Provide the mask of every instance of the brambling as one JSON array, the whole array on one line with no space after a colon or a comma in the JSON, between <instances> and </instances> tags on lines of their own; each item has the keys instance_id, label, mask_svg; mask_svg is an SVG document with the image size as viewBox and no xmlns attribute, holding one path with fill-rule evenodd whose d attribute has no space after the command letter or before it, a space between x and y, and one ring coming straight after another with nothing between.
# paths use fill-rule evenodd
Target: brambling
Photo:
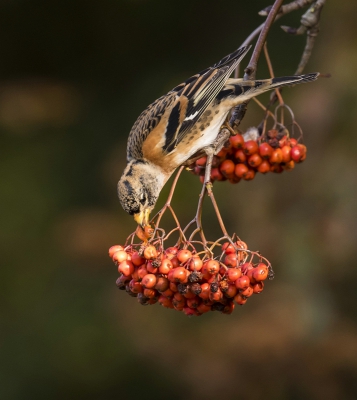
<instances>
[{"instance_id":1,"label":"brambling","mask_svg":"<svg viewBox=\"0 0 357 400\"><path fill-rule=\"evenodd\" d=\"M231 109L253 97L270 90L284 86L313 81L318 77L318 73L251 81L229 78L232 73L249 50L250 46L239 48L212 66L191 77L151 104L142 112L134 124L129 134L127 149L127 165L118 183L118 194L121 204L125 211L134 216L135 221L142 226L146 226L149 222L149 216L159 196L161 190L176 168L190 161L200 153L204 153L214 142L222 125Z\"/></svg>"}]
</instances>

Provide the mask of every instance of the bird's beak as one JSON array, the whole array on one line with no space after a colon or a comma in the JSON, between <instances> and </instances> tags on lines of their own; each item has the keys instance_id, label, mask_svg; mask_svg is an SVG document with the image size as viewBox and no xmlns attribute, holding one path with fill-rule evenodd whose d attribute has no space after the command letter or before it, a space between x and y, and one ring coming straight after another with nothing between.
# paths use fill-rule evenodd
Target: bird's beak
<instances>
[{"instance_id":1,"label":"bird's beak","mask_svg":"<svg viewBox=\"0 0 357 400\"><path fill-rule=\"evenodd\" d=\"M144 228L145 226L149 225L149 221L150 211L149 209L145 209L136 214L134 214L134 218L137 223L142 227Z\"/></svg>"}]
</instances>

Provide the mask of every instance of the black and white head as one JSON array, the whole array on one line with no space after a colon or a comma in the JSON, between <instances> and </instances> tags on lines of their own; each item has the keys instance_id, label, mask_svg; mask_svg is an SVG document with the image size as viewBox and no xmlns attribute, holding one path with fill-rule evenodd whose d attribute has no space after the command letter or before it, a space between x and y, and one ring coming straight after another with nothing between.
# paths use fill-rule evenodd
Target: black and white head
<instances>
[{"instance_id":1,"label":"black and white head","mask_svg":"<svg viewBox=\"0 0 357 400\"><path fill-rule=\"evenodd\" d=\"M150 163L139 160L132 160L127 165L118 183L117 189L119 199L124 210L134 217L135 220L139 225L144 226L148 224L150 214L155 205L163 186L167 179L165 175L157 167Z\"/></svg>"}]
</instances>

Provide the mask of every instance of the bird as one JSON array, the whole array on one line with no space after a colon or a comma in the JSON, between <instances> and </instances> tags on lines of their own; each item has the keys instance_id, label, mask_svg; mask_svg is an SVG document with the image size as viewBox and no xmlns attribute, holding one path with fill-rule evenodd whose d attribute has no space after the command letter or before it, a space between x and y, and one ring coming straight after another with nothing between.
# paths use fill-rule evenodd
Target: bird
<instances>
[{"instance_id":1,"label":"bird","mask_svg":"<svg viewBox=\"0 0 357 400\"><path fill-rule=\"evenodd\" d=\"M123 209L132 216L139 226L144 227L149 225L150 214L154 207L164 185L177 168L190 162L194 157L208 149L214 142L222 125L225 121L232 108L264 92L284 86L313 81L317 79L319 73L313 73L260 80L244 80L240 78L234 79L230 77L233 72L249 50L250 46L245 46L239 48L210 67L194 75L159 98L147 107L138 117L129 134L127 145L127 164L117 185L118 196Z\"/></svg>"}]
</instances>

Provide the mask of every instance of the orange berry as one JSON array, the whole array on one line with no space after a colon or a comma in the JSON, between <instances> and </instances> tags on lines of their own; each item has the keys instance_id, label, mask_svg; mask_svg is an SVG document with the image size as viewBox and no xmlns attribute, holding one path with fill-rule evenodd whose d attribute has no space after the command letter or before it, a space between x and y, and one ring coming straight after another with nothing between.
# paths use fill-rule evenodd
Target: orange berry
<instances>
[{"instance_id":1,"label":"orange berry","mask_svg":"<svg viewBox=\"0 0 357 400\"><path fill-rule=\"evenodd\" d=\"M149 245L145 247L144 254L143 254L145 259L149 260L152 259L157 258L158 254L156 248L154 246L150 245Z\"/></svg>"},{"instance_id":2,"label":"orange berry","mask_svg":"<svg viewBox=\"0 0 357 400\"><path fill-rule=\"evenodd\" d=\"M257 282L257 283L253 285L253 292L256 294L258 294L262 292L264 288L264 282L260 281L262 282Z\"/></svg>"},{"instance_id":3,"label":"orange berry","mask_svg":"<svg viewBox=\"0 0 357 400\"><path fill-rule=\"evenodd\" d=\"M267 279L269 271L267 266L263 263L259 263L257 267L255 268L254 269L253 275L254 279L258 282Z\"/></svg>"},{"instance_id":4,"label":"orange berry","mask_svg":"<svg viewBox=\"0 0 357 400\"><path fill-rule=\"evenodd\" d=\"M238 265L238 258L236 253L230 253L232 254L228 254L224 259L224 264L229 267L237 267Z\"/></svg>"},{"instance_id":5,"label":"orange berry","mask_svg":"<svg viewBox=\"0 0 357 400\"><path fill-rule=\"evenodd\" d=\"M134 267L133 263L130 261L125 260L120 263L118 267L118 271L122 273L124 275L128 277L129 276L133 273L135 268Z\"/></svg>"},{"instance_id":6,"label":"orange berry","mask_svg":"<svg viewBox=\"0 0 357 400\"><path fill-rule=\"evenodd\" d=\"M174 296L174 292L169 288L168 289L160 293L162 294L162 295L166 297L171 298Z\"/></svg>"},{"instance_id":7,"label":"orange berry","mask_svg":"<svg viewBox=\"0 0 357 400\"><path fill-rule=\"evenodd\" d=\"M143 287L151 289L152 287L153 289L156 284L157 280L157 277L153 274L148 274L142 279L141 283L143 286Z\"/></svg>"},{"instance_id":8,"label":"orange berry","mask_svg":"<svg viewBox=\"0 0 357 400\"><path fill-rule=\"evenodd\" d=\"M242 240L238 240L237 239L236 244L238 248L238 249L243 250L247 250L248 248L247 244L243 241Z\"/></svg>"},{"instance_id":9,"label":"orange berry","mask_svg":"<svg viewBox=\"0 0 357 400\"><path fill-rule=\"evenodd\" d=\"M243 290L250 286L250 280L248 276L243 275L235 281L235 286L236 284L237 289L243 289Z\"/></svg>"},{"instance_id":10,"label":"orange berry","mask_svg":"<svg viewBox=\"0 0 357 400\"><path fill-rule=\"evenodd\" d=\"M260 156L264 159L269 159L271 156L274 150L268 143L261 143L259 147L259 152Z\"/></svg>"},{"instance_id":11,"label":"orange berry","mask_svg":"<svg viewBox=\"0 0 357 400\"><path fill-rule=\"evenodd\" d=\"M228 285L228 289L224 294L225 296L229 298L233 298L237 293L238 290L234 284L230 284Z\"/></svg>"},{"instance_id":12,"label":"orange berry","mask_svg":"<svg viewBox=\"0 0 357 400\"><path fill-rule=\"evenodd\" d=\"M271 166L269 162L270 161L265 160L258 166L257 170L259 170L257 171L264 174L270 171Z\"/></svg>"},{"instance_id":13,"label":"orange berry","mask_svg":"<svg viewBox=\"0 0 357 400\"><path fill-rule=\"evenodd\" d=\"M182 311L186 314L184 315L191 316L195 316L199 315L196 310L189 307L184 307Z\"/></svg>"},{"instance_id":14,"label":"orange berry","mask_svg":"<svg viewBox=\"0 0 357 400\"><path fill-rule=\"evenodd\" d=\"M298 141L294 138L290 138L289 143L291 147L293 147L297 145L298 143Z\"/></svg>"},{"instance_id":15,"label":"orange berry","mask_svg":"<svg viewBox=\"0 0 357 400\"><path fill-rule=\"evenodd\" d=\"M255 171L253 169L250 169L243 175L243 179L246 180L250 180L254 179L255 175Z\"/></svg>"},{"instance_id":16,"label":"orange berry","mask_svg":"<svg viewBox=\"0 0 357 400\"><path fill-rule=\"evenodd\" d=\"M202 302L196 309L198 312L202 314L207 312L211 311L211 306L209 305L207 305Z\"/></svg>"},{"instance_id":17,"label":"orange berry","mask_svg":"<svg viewBox=\"0 0 357 400\"><path fill-rule=\"evenodd\" d=\"M241 269L243 274L246 274L249 270L254 268L252 264L253 263L246 262L248 263L245 263L241 265Z\"/></svg>"},{"instance_id":18,"label":"orange berry","mask_svg":"<svg viewBox=\"0 0 357 400\"><path fill-rule=\"evenodd\" d=\"M170 286L169 287L172 292L176 293L178 291L177 284L175 282L170 281L170 280L169 275L168 278L170 282Z\"/></svg>"},{"instance_id":19,"label":"orange berry","mask_svg":"<svg viewBox=\"0 0 357 400\"><path fill-rule=\"evenodd\" d=\"M207 271L209 274L214 275L218 273L220 269L220 265L218 261L212 259L210 260L209 260L205 263Z\"/></svg>"},{"instance_id":20,"label":"orange berry","mask_svg":"<svg viewBox=\"0 0 357 400\"><path fill-rule=\"evenodd\" d=\"M114 245L109 248L109 257L112 258L115 252L119 251L123 251L124 250L123 246L118 245Z\"/></svg>"},{"instance_id":21,"label":"orange berry","mask_svg":"<svg viewBox=\"0 0 357 400\"><path fill-rule=\"evenodd\" d=\"M137 273L137 274L139 278L139 280L142 280L148 273L147 269L145 264L144 264L139 267L138 266Z\"/></svg>"},{"instance_id":22,"label":"orange berry","mask_svg":"<svg viewBox=\"0 0 357 400\"><path fill-rule=\"evenodd\" d=\"M295 162L292 160L282 166L284 170L290 171L291 170L295 168Z\"/></svg>"},{"instance_id":23,"label":"orange berry","mask_svg":"<svg viewBox=\"0 0 357 400\"><path fill-rule=\"evenodd\" d=\"M240 292L240 294L246 297L249 297L253 295L253 290L252 286L250 286Z\"/></svg>"},{"instance_id":24,"label":"orange berry","mask_svg":"<svg viewBox=\"0 0 357 400\"><path fill-rule=\"evenodd\" d=\"M137 251L134 251L131 255L131 261L135 266L139 266L143 264L145 262L145 258L141 257Z\"/></svg>"},{"instance_id":25,"label":"orange berry","mask_svg":"<svg viewBox=\"0 0 357 400\"><path fill-rule=\"evenodd\" d=\"M245 164L239 163L237 165L236 163L234 174L239 178L243 178L245 174L249 171L248 167Z\"/></svg>"},{"instance_id":26,"label":"orange berry","mask_svg":"<svg viewBox=\"0 0 357 400\"><path fill-rule=\"evenodd\" d=\"M229 268L226 275L227 275L228 279L230 282L234 282L239 278L242 276L242 272L240 268Z\"/></svg>"},{"instance_id":27,"label":"orange berry","mask_svg":"<svg viewBox=\"0 0 357 400\"><path fill-rule=\"evenodd\" d=\"M169 280L165 277L160 276L156 278L158 279L157 280L155 286L154 286L156 290L157 290L162 293L163 292L165 292L169 287Z\"/></svg>"},{"instance_id":28,"label":"orange berry","mask_svg":"<svg viewBox=\"0 0 357 400\"><path fill-rule=\"evenodd\" d=\"M197 162L195 162L197 166L201 166L201 167L205 166L207 161L207 157L205 156L203 157L202 157L197 160L195 161Z\"/></svg>"},{"instance_id":29,"label":"orange berry","mask_svg":"<svg viewBox=\"0 0 357 400\"><path fill-rule=\"evenodd\" d=\"M168 279L176 283L187 283L187 271L186 269L182 267L179 267L172 270L172 275L170 270L171 280L169 275L168 278Z\"/></svg>"},{"instance_id":30,"label":"orange berry","mask_svg":"<svg viewBox=\"0 0 357 400\"><path fill-rule=\"evenodd\" d=\"M214 182L214 180L221 181L225 178L224 177L221 173L219 169L219 168L215 167L217 168L212 168L211 171L211 178Z\"/></svg>"},{"instance_id":31,"label":"orange berry","mask_svg":"<svg viewBox=\"0 0 357 400\"><path fill-rule=\"evenodd\" d=\"M248 270L246 275L249 279L251 284L255 284L257 282L253 276L253 274L255 270L255 268L251 268L253 269Z\"/></svg>"},{"instance_id":32,"label":"orange berry","mask_svg":"<svg viewBox=\"0 0 357 400\"><path fill-rule=\"evenodd\" d=\"M167 308L173 308L172 302L171 299L168 298L162 295L161 295L158 300L159 303L163 306Z\"/></svg>"},{"instance_id":33,"label":"orange berry","mask_svg":"<svg viewBox=\"0 0 357 400\"><path fill-rule=\"evenodd\" d=\"M155 297L158 297L158 293L157 291L153 289L145 288L143 291L143 295L146 297L151 299Z\"/></svg>"},{"instance_id":34,"label":"orange berry","mask_svg":"<svg viewBox=\"0 0 357 400\"><path fill-rule=\"evenodd\" d=\"M237 135L231 136L229 139L230 143L232 147L238 149L243 147L244 145L244 139L242 135L238 134Z\"/></svg>"},{"instance_id":35,"label":"orange berry","mask_svg":"<svg viewBox=\"0 0 357 400\"><path fill-rule=\"evenodd\" d=\"M154 274L156 274L158 272L158 268L153 266L152 262L150 260L149 262L148 260L147 265L146 267L148 272Z\"/></svg>"},{"instance_id":36,"label":"orange berry","mask_svg":"<svg viewBox=\"0 0 357 400\"><path fill-rule=\"evenodd\" d=\"M161 263L161 264L158 269L159 273L167 275L172 268L173 268L173 264L172 263L168 258L164 258Z\"/></svg>"},{"instance_id":37,"label":"orange berry","mask_svg":"<svg viewBox=\"0 0 357 400\"><path fill-rule=\"evenodd\" d=\"M217 302L218 302L223 298L223 294L221 290L219 289L215 292L210 291L212 292L210 292L209 297L210 301Z\"/></svg>"},{"instance_id":38,"label":"orange berry","mask_svg":"<svg viewBox=\"0 0 357 400\"><path fill-rule=\"evenodd\" d=\"M259 149L258 143L254 140L248 140L248 141L244 143L244 145L243 150L246 155L251 155L257 153Z\"/></svg>"},{"instance_id":39,"label":"orange berry","mask_svg":"<svg viewBox=\"0 0 357 400\"><path fill-rule=\"evenodd\" d=\"M287 145L286 145L281 148L282 154L282 161L283 163L287 163L291 161L291 147Z\"/></svg>"},{"instance_id":40,"label":"orange berry","mask_svg":"<svg viewBox=\"0 0 357 400\"><path fill-rule=\"evenodd\" d=\"M123 250L120 250L114 253L112 258L114 262L119 263L120 263L128 259L128 254L127 252Z\"/></svg>"},{"instance_id":41,"label":"orange berry","mask_svg":"<svg viewBox=\"0 0 357 400\"><path fill-rule=\"evenodd\" d=\"M283 168L281 164L275 164L273 165L272 165L270 170L272 171L270 172L279 173L283 172Z\"/></svg>"},{"instance_id":42,"label":"orange berry","mask_svg":"<svg viewBox=\"0 0 357 400\"><path fill-rule=\"evenodd\" d=\"M219 168L220 172L225 176L230 175L234 173L235 165L233 161L231 160L225 159L221 164Z\"/></svg>"},{"instance_id":43,"label":"orange berry","mask_svg":"<svg viewBox=\"0 0 357 400\"><path fill-rule=\"evenodd\" d=\"M243 296L239 293L234 297L234 301L238 304L240 305L244 305L247 301L247 298Z\"/></svg>"},{"instance_id":44,"label":"orange berry","mask_svg":"<svg viewBox=\"0 0 357 400\"><path fill-rule=\"evenodd\" d=\"M263 160L259 154L255 153L249 157L247 162L251 167L256 168L261 164Z\"/></svg>"},{"instance_id":45,"label":"orange berry","mask_svg":"<svg viewBox=\"0 0 357 400\"><path fill-rule=\"evenodd\" d=\"M171 262L173 266L173 268L176 268L180 266L180 263L177 257L178 256L174 256L174 257L170 259Z\"/></svg>"},{"instance_id":46,"label":"orange berry","mask_svg":"<svg viewBox=\"0 0 357 400\"><path fill-rule=\"evenodd\" d=\"M177 254L177 258L179 261L179 262L183 264L187 262L192 256L192 252L186 249L181 249L183 250L179 250Z\"/></svg>"},{"instance_id":47,"label":"orange berry","mask_svg":"<svg viewBox=\"0 0 357 400\"><path fill-rule=\"evenodd\" d=\"M133 279L129 282L129 287L132 292L135 293L141 293L143 290L142 285L138 282Z\"/></svg>"},{"instance_id":48,"label":"orange berry","mask_svg":"<svg viewBox=\"0 0 357 400\"><path fill-rule=\"evenodd\" d=\"M198 296L203 299L207 299L209 298L210 290L210 284L208 283L205 283L201 284L201 292Z\"/></svg>"},{"instance_id":49,"label":"orange berry","mask_svg":"<svg viewBox=\"0 0 357 400\"><path fill-rule=\"evenodd\" d=\"M188 307L193 308L197 308L201 302L201 300L196 296L194 296L194 297L187 300L187 303Z\"/></svg>"},{"instance_id":50,"label":"orange berry","mask_svg":"<svg viewBox=\"0 0 357 400\"><path fill-rule=\"evenodd\" d=\"M240 163L244 163L246 161L247 157L242 149L237 150L234 154L234 158Z\"/></svg>"},{"instance_id":51,"label":"orange berry","mask_svg":"<svg viewBox=\"0 0 357 400\"><path fill-rule=\"evenodd\" d=\"M166 254L172 254L176 255L179 250L176 246L171 246L173 247L168 247L165 251Z\"/></svg>"},{"instance_id":52,"label":"orange berry","mask_svg":"<svg viewBox=\"0 0 357 400\"><path fill-rule=\"evenodd\" d=\"M279 148L278 148L274 150L270 158L269 159L270 164L279 164L283 161L283 157L282 150Z\"/></svg>"},{"instance_id":53,"label":"orange berry","mask_svg":"<svg viewBox=\"0 0 357 400\"><path fill-rule=\"evenodd\" d=\"M223 251L227 254L235 253L235 249L233 245L231 243L227 242L225 242L222 246L222 251Z\"/></svg>"},{"instance_id":54,"label":"orange berry","mask_svg":"<svg viewBox=\"0 0 357 400\"><path fill-rule=\"evenodd\" d=\"M189 263L189 269L192 271L200 271L202 269L203 263L199 256L195 256L193 257L192 257Z\"/></svg>"}]
</instances>

